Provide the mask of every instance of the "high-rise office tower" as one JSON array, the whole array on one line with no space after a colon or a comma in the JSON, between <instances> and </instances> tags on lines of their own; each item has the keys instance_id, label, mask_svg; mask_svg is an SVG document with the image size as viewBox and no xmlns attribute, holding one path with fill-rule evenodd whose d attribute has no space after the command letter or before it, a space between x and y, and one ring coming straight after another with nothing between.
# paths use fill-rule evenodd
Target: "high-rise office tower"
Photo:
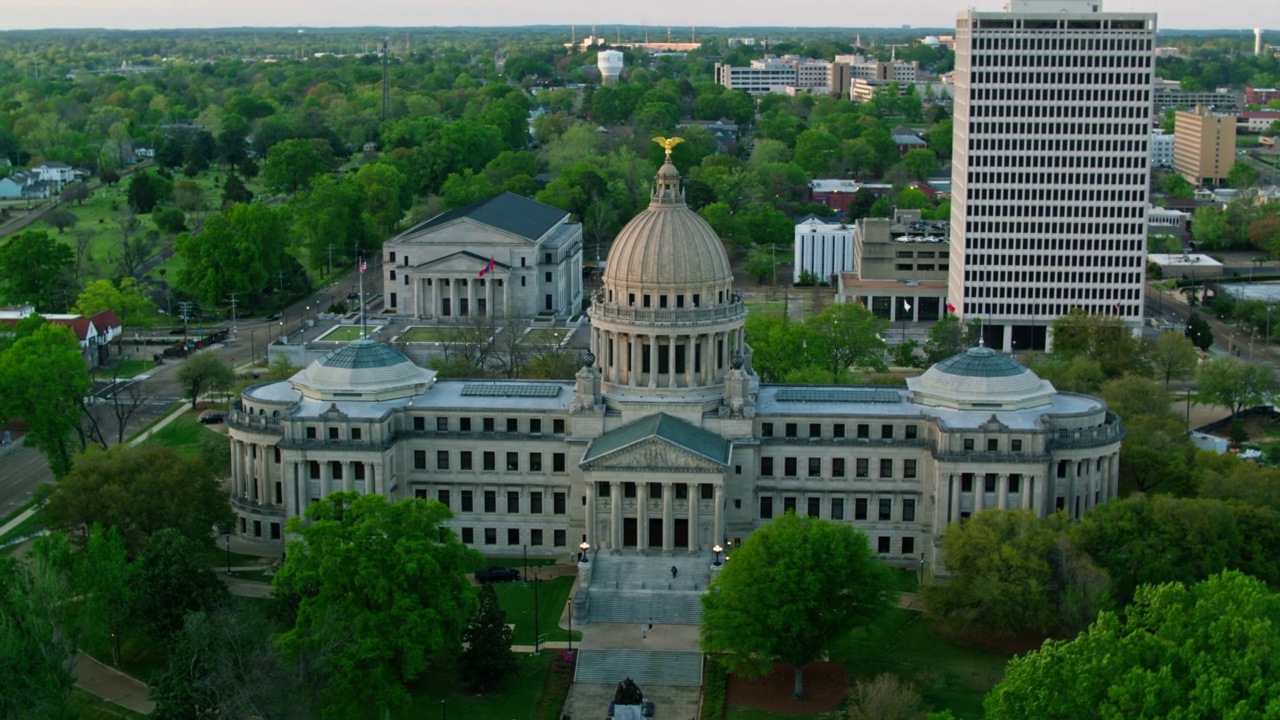
<instances>
[{"instance_id":1,"label":"high-rise office tower","mask_svg":"<svg viewBox=\"0 0 1280 720\"><path fill-rule=\"evenodd\" d=\"M1051 321L1073 309L1119 316L1137 330L1143 319L1143 280L1150 165L1149 156L1156 14L1102 12L1100 0L1007 0L1004 12L966 11L957 16L951 241L948 304L964 319L981 318L987 345L1008 350L1045 348Z\"/></svg>"}]
</instances>

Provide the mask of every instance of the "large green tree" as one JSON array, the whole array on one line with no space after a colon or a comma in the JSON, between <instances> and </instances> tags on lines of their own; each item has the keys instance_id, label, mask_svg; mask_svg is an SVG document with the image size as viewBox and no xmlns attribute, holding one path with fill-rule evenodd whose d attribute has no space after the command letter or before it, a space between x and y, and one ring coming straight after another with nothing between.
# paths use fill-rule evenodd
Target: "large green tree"
<instances>
[{"instance_id":1,"label":"large green tree","mask_svg":"<svg viewBox=\"0 0 1280 720\"><path fill-rule=\"evenodd\" d=\"M224 212L207 218L200 234L179 236L176 243L176 252L185 262L178 275L178 285L208 306L219 307L228 304L231 295L236 294L241 302L261 294L273 283L279 270L289 271L285 250L288 232L285 214L264 204L234 204Z\"/></svg>"},{"instance_id":2,"label":"large green tree","mask_svg":"<svg viewBox=\"0 0 1280 720\"><path fill-rule=\"evenodd\" d=\"M291 627L276 639L290 657L300 657L320 646L331 647L333 676L325 688L326 716L344 717L373 708L380 710L405 706L409 697L404 685L421 675L431 654L440 651L459 652L463 628L476 609L475 591L464 574L480 558L442 524L452 516L447 507L435 501L408 499L392 504L379 495L333 493L308 507L305 516L290 519L286 532L297 539L289 541L284 568L273 577L273 592L295 610Z\"/></svg>"},{"instance_id":3,"label":"large green tree","mask_svg":"<svg viewBox=\"0 0 1280 720\"><path fill-rule=\"evenodd\" d=\"M1035 718L1046 720L1083 720L1115 718L1266 718L1280 716L1280 697L1273 690L1280 685L1280 663L1273 662L1280 650L1280 597L1260 581L1236 572L1226 572L1189 586L1176 583L1141 587L1123 616L1105 611L1090 629L1070 641L1047 641L1039 650L1010 661L1003 679L984 700L987 719L995 720Z\"/></svg>"},{"instance_id":4,"label":"large green tree","mask_svg":"<svg viewBox=\"0 0 1280 720\"><path fill-rule=\"evenodd\" d=\"M513 631L506 621L506 615L499 605L496 593L492 585L486 585L480 588L477 610L463 632L462 639L466 646L460 658L462 675L470 686L481 692L485 691L500 684L516 670L515 657L511 650Z\"/></svg>"},{"instance_id":5,"label":"large green tree","mask_svg":"<svg viewBox=\"0 0 1280 720\"><path fill-rule=\"evenodd\" d=\"M1247 364L1230 357L1210 359L1201 365L1198 387L1200 399L1231 409L1232 418L1245 408L1270 402L1277 389L1276 381L1271 368L1261 365Z\"/></svg>"},{"instance_id":6,"label":"large green tree","mask_svg":"<svg viewBox=\"0 0 1280 720\"><path fill-rule=\"evenodd\" d=\"M845 302L831 305L819 314L806 318L804 324L823 345L823 356L829 358L827 365L833 382L851 368L880 370L885 367L884 353L885 343L880 334L889 326L889 322L876 316L859 302Z\"/></svg>"},{"instance_id":7,"label":"large green tree","mask_svg":"<svg viewBox=\"0 0 1280 720\"><path fill-rule=\"evenodd\" d=\"M92 387L87 368L80 354L79 342L69 328L42 322L28 335L17 339L0 354L0 418L22 418L28 430L23 444L40 450L44 454L55 477L62 477L70 470L81 416L82 401Z\"/></svg>"},{"instance_id":8,"label":"large green tree","mask_svg":"<svg viewBox=\"0 0 1280 720\"><path fill-rule=\"evenodd\" d=\"M184 392L191 400L193 409L196 408L201 394L218 389L227 389L236 382L235 371L229 363L224 361L211 352L200 352L190 355L181 365L177 374L177 379Z\"/></svg>"},{"instance_id":9,"label":"large green tree","mask_svg":"<svg viewBox=\"0 0 1280 720\"><path fill-rule=\"evenodd\" d=\"M304 139L290 139L277 143L268 150L266 160L262 168L263 181L274 191L286 193L293 193L306 186L314 176L327 172L331 169L331 162L312 140Z\"/></svg>"},{"instance_id":10,"label":"large green tree","mask_svg":"<svg viewBox=\"0 0 1280 720\"><path fill-rule=\"evenodd\" d=\"M90 316L103 311L110 311L117 316L123 326L132 330L148 326L156 307L143 286L139 285L134 278L122 278L118 285L107 279L96 280L86 285L77 298L73 311L84 316Z\"/></svg>"},{"instance_id":11,"label":"large green tree","mask_svg":"<svg viewBox=\"0 0 1280 720\"><path fill-rule=\"evenodd\" d=\"M1195 345L1186 335L1173 330L1163 332L1150 347L1147 356L1156 375L1163 380L1166 390L1173 379L1184 380L1193 377L1199 360L1199 354Z\"/></svg>"},{"instance_id":12,"label":"large green tree","mask_svg":"<svg viewBox=\"0 0 1280 720\"><path fill-rule=\"evenodd\" d=\"M361 188L350 179L319 175L312 179L308 190L295 197L292 227L293 246L302 252L307 267L321 272L333 263L341 267L352 262L360 250L370 251L377 246L379 239L376 224L366 209L366 197Z\"/></svg>"},{"instance_id":13,"label":"large green tree","mask_svg":"<svg viewBox=\"0 0 1280 720\"><path fill-rule=\"evenodd\" d=\"M74 262L74 254L70 246L56 241L43 231L28 230L12 237L0 247L0 289L6 302L13 304L30 304L42 311L65 310L68 299L64 294L71 290L71 272Z\"/></svg>"},{"instance_id":14,"label":"large green tree","mask_svg":"<svg viewBox=\"0 0 1280 720\"><path fill-rule=\"evenodd\" d=\"M869 623L892 604L892 572L871 552L867 537L850 525L787 513L752 532L713 579L702 599L701 647L707 653L725 653L726 662L738 673L752 678L767 674L777 660L794 666L794 698L804 698L803 666L824 656L832 644L851 631Z\"/></svg>"},{"instance_id":15,"label":"large green tree","mask_svg":"<svg viewBox=\"0 0 1280 720\"><path fill-rule=\"evenodd\" d=\"M149 445L117 445L108 450L92 448L77 456L72 470L56 484L48 494L44 510L45 523L52 529L69 530L96 524L118 531L130 553L139 553L147 537L169 527L210 548L213 542L213 526L230 527L233 516L212 469L201 460L180 458L171 449Z\"/></svg>"},{"instance_id":16,"label":"large green tree","mask_svg":"<svg viewBox=\"0 0 1280 720\"><path fill-rule=\"evenodd\" d=\"M227 601L229 594L226 586L210 569L207 558L208 542L203 539L192 539L176 528L164 528L146 538L126 577L130 593L129 613L132 625L153 639L165 641L179 631L186 613L208 611Z\"/></svg>"}]
</instances>

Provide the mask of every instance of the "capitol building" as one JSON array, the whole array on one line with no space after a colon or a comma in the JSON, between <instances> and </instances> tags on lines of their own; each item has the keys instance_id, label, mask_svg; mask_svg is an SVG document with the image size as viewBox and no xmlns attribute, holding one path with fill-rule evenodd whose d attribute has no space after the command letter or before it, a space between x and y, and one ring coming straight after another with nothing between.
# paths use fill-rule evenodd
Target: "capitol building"
<instances>
[{"instance_id":1,"label":"capitol building","mask_svg":"<svg viewBox=\"0 0 1280 720\"><path fill-rule=\"evenodd\" d=\"M854 525L885 561L928 565L941 574L939 544L949 525L985 508L1025 508L1043 516L1062 509L1074 518L1117 494L1121 423L1098 398L1061 392L1015 361L984 346L941 361L902 388L763 385L753 371L743 295L736 290L724 247L712 229L686 206L678 172L668 159L657 173L649 207L628 223L614 243L601 287L590 300L591 350L573 381L442 380L387 345L360 339L324 355L288 380L248 387L228 419L232 456L231 498L242 537L282 546L285 522L331 491L377 493L392 501L414 496L439 501L452 510L451 525L463 542L486 554L568 557L584 542L600 552L660 555L708 553L714 545L735 546L756 527L789 511Z\"/></svg>"}]
</instances>

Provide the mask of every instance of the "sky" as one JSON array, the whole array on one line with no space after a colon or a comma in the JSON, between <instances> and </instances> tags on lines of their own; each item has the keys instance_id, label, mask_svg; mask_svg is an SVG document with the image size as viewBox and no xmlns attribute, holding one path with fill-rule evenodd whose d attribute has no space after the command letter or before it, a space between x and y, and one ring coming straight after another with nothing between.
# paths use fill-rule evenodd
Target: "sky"
<instances>
[{"instance_id":1,"label":"sky","mask_svg":"<svg viewBox=\"0 0 1280 720\"><path fill-rule=\"evenodd\" d=\"M226 27L452 26L575 25L586 33L594 23L603 36L612 24L648 25L688 36L690 26L781 26L789 23L805 26L844 27L953 27L956 13L971 5L978 10L1000 10L1004 0L918 0L900 4L888 2L853 3L846 0L814 0L801 6L805 12L798 14L786 3L745 0L651 0L623 3L574 0L193 0L0 0L0 29L121 28L131 29ZM1273 28L1280 26L1274 0L1229 0L1215 4L1199 0L1104 0L1104 10L1158 12L1161 28L1194 29L1253 28L1271 19Z\"/></svg>"}]
</instances>

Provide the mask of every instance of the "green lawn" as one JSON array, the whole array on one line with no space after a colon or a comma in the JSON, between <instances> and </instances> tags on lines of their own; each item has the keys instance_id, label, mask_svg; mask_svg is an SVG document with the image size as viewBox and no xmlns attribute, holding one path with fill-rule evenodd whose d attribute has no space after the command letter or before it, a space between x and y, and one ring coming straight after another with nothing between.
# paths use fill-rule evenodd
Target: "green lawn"
<instances>
[{"instance_id":1,"label":"green lawn","mask_svg":"<svg viewBox=\"0 0 1280 720\"><path fill-rule=\"evenodd\" d=\"M785 311L786 303L782 302L763 301L759 302L746 302L745 305L749 313L775 314L780 315Z\"/></svg>"},{"instance_id":2,"label":"green lawn","mask_svg":"<svg viewBox=\"0 0 1280 720\"><path fill-rule=\"evenodd\" d=\"M534 641L534 606L533 583L516 582L499 584L495 586L500 606L506 612L508 624L514 624L513 645L532 645ZM574 577L566 576L538 582L538 631L546 636L547 641L568 640L568 633L557 626L574 582ZM580 639L581 633L575 629L573 636L575 640Z\"/></svg>"},{"instance_id":3,"label":"green lawn","mask_svg":"<svg viewBox=\"0 0 1280 720\"><path fill-rule=\"evenodd\" d=\"M411 327L399 336L399 341L404 342L442 342L447 338L444 329L429 327Z\"/></svg>"},{"instance_id":4,"label":"green lawn","mask_svg":"<svg viewBox=\"0 0 1280 720\"><path fill-rule=\"evenodd\" d=\"M949 708L960 718L982 718L982 697L1003 677L1010 654L984 648L960 645L941 635L921 613L895 608L873 627L855 631L832 647L830 657L845 667L850 680L869 679L883 672L892 672L904 680L914 683L927 702L937 709Z\"/></svg>"},{"instance_id":5,"label":"green lawn","mask_svg":"<svg viewBox=\"0 0 1280 720\"><path fill-rule=\"evenodd\" d=\"M157 444L170 448L178 455L185 458L196 458L200 455L199 441L207 433L216 432L200 424L196 413L187 412L153 434L146 442Z\"/></svg>"},{"instance_id":6,"label":"green lawn","mask_svg":"<svg viewBox=\"0 0 1280 720\"><path fill-rule=\"evenodd\" d=\"M558 346L570 332L569 330L557 330L541 328L535 328L526 333L521 339L521 344L528 344L546 346Z\"/></svg>"},{"instance_id":7,"label":"green lawn","mask_svg":"<svg viewBox=\"0 0 1280 720\"><path fill-rule=\"evenodd\" d=\"M361 326L341 325L336 327L318 339L318 341L329 342L349 342L361 338ZM372 333L368 329L365 334Z\"/></svg>"},{"instance_id":8,"label":"green lawn","mask_svg":"<svg viewBox=\"0 0 1280 720\"><path fill-rule=\"evenodd\" d=\"M38 511L22 522L0 537L0 544L4 543L11 539L29 535L43 529L44 523L41 511ZM17 512L25 511L31 505L28 504L14 513L11 517L16 516ZM4 522L8 522L7 518Z\"/></svg>"},{"instance_id":9,"label":"green lawn","mask_svg":"<svg viewBox=\"0 0 1280 720\"><path fill-rule=\"evenodd\" d=\"M67 705L71 716L85 720L142 719L148 717L92 695L80 688L73 688L67 699Z\"/></svg>"},{"instance_id":10,"label":"green lawn","mask_svg":"<svg viewBox=\"0 0 1280 720\"><path fill-rule=\"evenodd\" d=\"M410 687L412 706L392 716L406 720L442 717L456 720L531 720L542 693L554 653L543 653L539 656L517 655L517 673L499 690L480 695L468 691L460 674L457 661L449 657L437 657L417 683Z\"/></svg>"},{"instance_id":11,"label":"green lawn","mask_svg":"<svg viewBox=\"0 0 1280 720\"><path fill-rule=\"evenodd\" d=\"M153 674L166 668L168 664L168 657L162 645L138 633L123 633L120 642L120 663L116 669L144 683L148 683ZM109 635L98 626L90 626L85 631L80 644L82 651L108 667L112 667L112 658Z\"/></svg>"}]
</instances>

